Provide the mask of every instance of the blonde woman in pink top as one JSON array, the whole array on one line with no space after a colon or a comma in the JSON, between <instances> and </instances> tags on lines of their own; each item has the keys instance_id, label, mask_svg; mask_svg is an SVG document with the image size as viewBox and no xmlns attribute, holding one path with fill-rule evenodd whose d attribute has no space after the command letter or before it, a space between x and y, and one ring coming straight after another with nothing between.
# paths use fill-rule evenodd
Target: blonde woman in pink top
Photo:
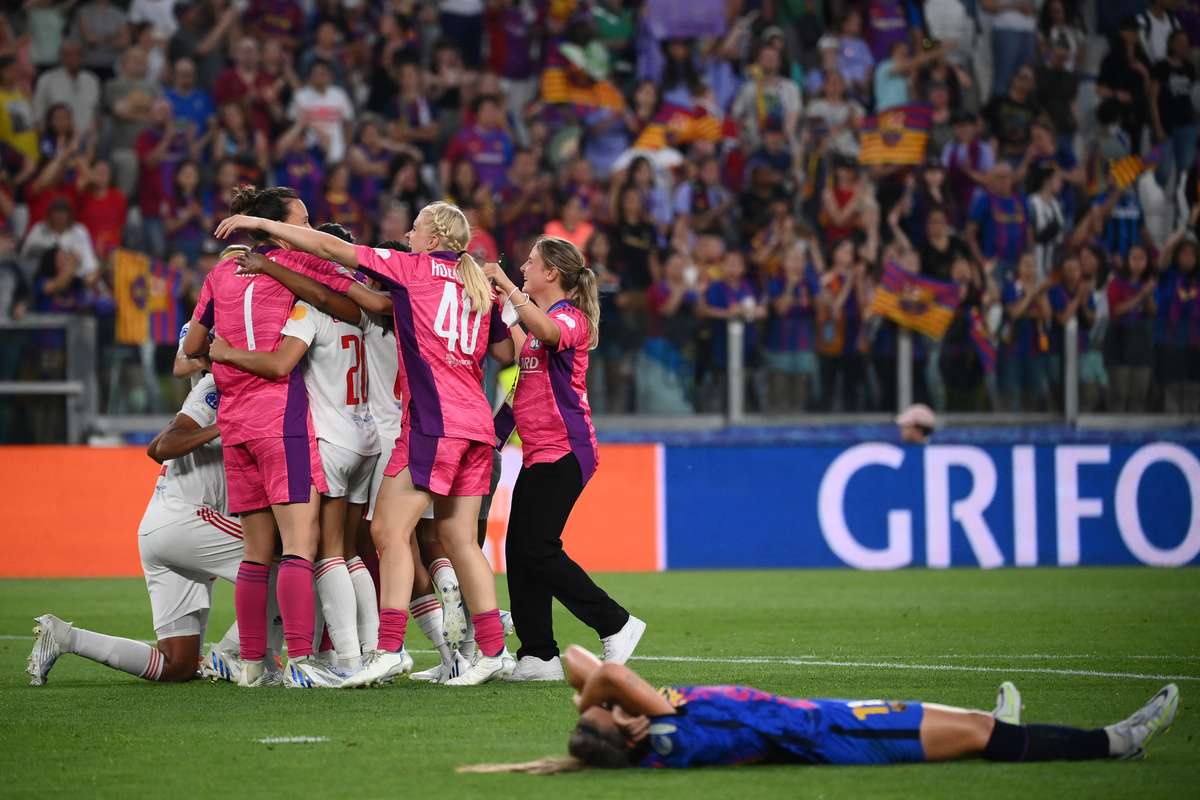
<instances>
[{"instance_id":1,"label":"blonde woman in pink top","mask_svg":"<svg viewBox=\"0 0 1200 800\"><path fill-rule=\"evenodd\" d=\"M555 598L601 637L605 660L622 663L631 656L646 625L609 597L563 550L562 535L572 509L598 464L597 443L588 403L586 381L589 352L598 342L599 305L596 278L576 246L562 238L540 237L522 268L523 290L518 288L496 264L486 264L485 272L516 310L522 327L513 328L520 351L520 371L510 416L522 440L523 465L514 487L506 541L507 576L515 628L522 642L517 665L509 681L563 680L563 671L552 629L551 600ZM507 439L498 421L497 433Z\"/></svg>"}]
</instances>

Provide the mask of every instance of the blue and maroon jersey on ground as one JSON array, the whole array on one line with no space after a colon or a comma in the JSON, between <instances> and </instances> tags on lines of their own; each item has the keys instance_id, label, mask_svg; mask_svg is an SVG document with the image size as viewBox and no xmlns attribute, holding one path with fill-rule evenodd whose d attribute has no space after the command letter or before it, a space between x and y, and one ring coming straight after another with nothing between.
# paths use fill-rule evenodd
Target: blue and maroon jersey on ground
<instances>
[{"instance_id":1,"label":"blue and maroon jersey on ground","mask_svg":"<svg viewBox=\"0 0 1200 800\"><path fill-rule=\"evenodd\" d=\"M286 287L265 274L237 275L238 263L231 258L218 263L206 277L192 318L239 349L253 351L275 351L296 298ZM309 435L308 404L303 375L299 364L288 376L277 379L262 378L228 365L212 364L212 371L222 398L222 404L217 421L223 445L233 445L253 439ZM336 265L303 252L278 248L259 248L269 259L342 292L348 289L352 279L334 272Z\"/></svg>"},{"instance_id":2,"label":"blue and maroon jersey on ground","mask_svg":"<svg viewBox=\"0 0 1200 800\"><path fill-rule=\"evenodd\" d=\"M675 768L763 763L844 764L880 764L924 761L919 731L923 713L922 704L872 700L860 701L788 698L741 686L677 686L661 689L662 696L676 709L676 714L650 717L649 744L639 766Z\"/></svg>"},{"instance_id":3,"label":"blue and maroon jersey on ground","mask_svg":"<svg viewBox=\"0 0 1200 800\"><path fill-rule=\"evenodd\" d=\"M587 397L586 375L588 370L590 333L586 316L568 301L562 300L547 309L547 315L560 331L559 341L553 350L535 336L527 337L519 359L520 375L514 394L513 413L521 440L524 466L554 462L571 453L578 459L585 485L598 465L598 448Z\"/></svg>"},{"instance_id":4,"label":"blue and maroon jersey on ground","mask_svg":"<svg viewBox=\"0 0 1200 800\"><path fill-rule=\"evenodd\" d=\"M459 438L491 444L496 440L491 409L482 388L482 364L490 344L502 341L510 336L495 302L482 311L471 308L457 271L458 255L451 252L407 253L379 248L356 246L358 268L382 281L392 297L398 360L395 395L404 399L404 422L426 436Z\"/></svg>"}]
</instances>

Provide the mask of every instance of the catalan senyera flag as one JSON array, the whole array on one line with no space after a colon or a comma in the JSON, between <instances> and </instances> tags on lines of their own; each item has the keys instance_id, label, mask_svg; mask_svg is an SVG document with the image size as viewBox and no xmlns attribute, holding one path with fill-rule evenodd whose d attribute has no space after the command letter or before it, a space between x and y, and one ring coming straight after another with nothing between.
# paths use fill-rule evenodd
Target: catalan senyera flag
<instances>
[{"instance_id":1,"label":"catalan senyera flag","mask_svg":"<svg viewBox=\"0 0 1200 800\"><path fill-rule=\"evenodd\" d=\"M1110 162L1110 172L1111 178L1116 188L1123 191L1133 184L1144 172L1155 167L1162 161L1163 149L1160 144L1144 157L1137 155L1132 155Z\"/></svg>"},{"instance_id":2,"label":"catalan senyera flag","mask_svg":"<svg viewBox=\"0 0 1200 800\"><path fill-rule=\"evenodd\" d=\"M883 273L870 307L871 311L886 317L901 326L938 339L943 337L953 318L959 299L959 289L952 283L939 281L911 273L896 264L889 262L884 264Z\"/></svg>"},{"instance_id":3,"label":"catalan senyera flag","mask_svg":"<svg viewBox=\"0 0 1200 800\"><path fill-rule=\"evenodd\" d=\"M727 124L701 107L688 108L671 104L664 104L651 123L644 128L632 146L636 149L646 149L653 150L671 146L683 145L698 141L719 142L729 133Z\"/></svg>"},{"instance_id":4,"label":"catalan senyera flag","mask_svg":"<svg viewBox=\"0 0 1200 800\"><path fill-rule=\"evenodd\" d=\"M591 108L606 108L616 111L624 111L626 102L620 91L612 84L606 81L596 81L577 68L567 65L546 68L542 73L541 86L541 100L548 104L568 104Z\"/></svg>"},{"instance_id":5,"label":"catalan senyera flag","mask_svg":"<svg viewBox=\"0 0 1200 800\"><path fill-rule=\"evenodd\" d=\"M114 295L116 310L116 322L115 339L119 344L139 345L145 342L149 336L150 292L150 282L151 260L146 254L124 249L118 249L113 252L114 264Z\"/></svg>"},{"instance_id":6,"label":"catalan senyera flag","mask_svg":"<svg viewBox=\"0 0 1200 800\"><path fill-rule=\"evenodd\" d=\"M931 111L930 106L915 104L894 108L864 119L859 125L860 150L858 163L866 165L906 165L919 164L924 160L931 126Z\"/></svg>"}]
</instances>

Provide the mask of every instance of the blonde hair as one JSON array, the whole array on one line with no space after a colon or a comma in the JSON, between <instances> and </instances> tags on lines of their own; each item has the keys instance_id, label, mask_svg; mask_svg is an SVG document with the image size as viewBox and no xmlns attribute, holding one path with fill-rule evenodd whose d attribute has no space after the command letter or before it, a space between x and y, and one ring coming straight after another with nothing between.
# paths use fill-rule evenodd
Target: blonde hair
<instances>
[{"instance_id":1,"label":"blonde hair","mask_svg":"<svg viewBox=\"0 0 1200 800\"><path fill-rule=\"evenodd\" d=\"M576 246L565 239L549 236L541 236L534 245L545 264L558 270L562 287L569 301L582 312L587 320L589 332L589 349L594 349L598 344L600 311L596 275L585 263L582 255Z\"/></svg>"},{"instance_id":2,"label":"blonde hair","mask_svg":"<svg viewBox=\"0 0 1200 800\"><path fill-rule=\"evenodd\" d=\"M233 244L224 248L219 255L219 261L223 261L244 253L248 253L252 250L249 246L241 244Z\"/></svg>"},{"instance_id":3,"label":"blonde hair","mask_svg":"<svg viewBox=\"0 0 1200 800\"><path fill-rule=\"evenodd\" d=\"M533 761L513 763L502 763L467 765L457 767L456 772L463 773L484 774L517 773L543 775L580 771L588 767L581 759L570 756L547 756Z\"/></svg>"},{"instance_id":4,"label":"blonde hair","mask_svg":"<svg viewBox=\"0 0 1200 800\"><path fill-rule=\"evenodd\" d=\"M470 298L473 308L479 311L485 311L490 307L493 297L491 285L484 275L482 268L466 250L471 237L470 227L465 215L456 205L439 200L426 206L418 216L424 216L443 247L459 254L457 269L459 277L462 281L465 295Z\"/></svg>"}]
</instances>

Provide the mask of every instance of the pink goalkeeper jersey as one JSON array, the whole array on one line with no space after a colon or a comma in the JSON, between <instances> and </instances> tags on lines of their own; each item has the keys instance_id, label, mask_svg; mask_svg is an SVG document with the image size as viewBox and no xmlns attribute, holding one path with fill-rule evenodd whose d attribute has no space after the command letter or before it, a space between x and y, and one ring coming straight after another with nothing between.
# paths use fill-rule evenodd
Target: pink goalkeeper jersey
<instances>
[{"instance_id":1,"label":"pink goalkeeper jersey","mask_svg":"<svg viewBox=\"0 0 1200 800\"><path fill-rule=\"evenodd\" d=\"M236 260L226 259L215 266L205 279L193 318L238 349L274 351L282 338L281 333L295 301L294 294L268 275L238 275ZM225 364L213 364L212 370L222 401L217 420L222 442L231 445L255 439L310 435L309 410L303 373L300 364L288 376L277 379L265 379ZM352 279L336 272L336 266L317 257L295 250L259 248L269 259L342 292L348 289Z\"/></svg>"},{"instance_id":2,"label":"pink goalkeeper jersey","mask_svg":"<svg viewBox=\"0 0 1200 800\"><path fill-rule=\"evenodd\" d=\"M584 484L590 479L598 464L598 447L587 398L586 375L588 367L589 330L586 316L565 299L548 309L547 315L560 329L559 343L552 353L536 336L527 337L519 359L520 373L513 400L513 414L522 444L523 462L526 466L556 461L573 452L579 462Z\"/></svg>"},{"instance_id":3,"label":"pink goalkeeper jersey","mask_svg":"<svg viewBox=\"0 0 1200 800\"><path fill-rule=\"evenodd\" d=\"M358 268L384 282L392 297L398 360L395 394L404 400L403 423L428 436L460 438L494 445L495 435L491 409L482 388L482 364L490 344L509 338L496 303L481 311L468 308L457 273L458 255L449 252L409 253L357 245Z\"/></svg>"}]
</instances>

